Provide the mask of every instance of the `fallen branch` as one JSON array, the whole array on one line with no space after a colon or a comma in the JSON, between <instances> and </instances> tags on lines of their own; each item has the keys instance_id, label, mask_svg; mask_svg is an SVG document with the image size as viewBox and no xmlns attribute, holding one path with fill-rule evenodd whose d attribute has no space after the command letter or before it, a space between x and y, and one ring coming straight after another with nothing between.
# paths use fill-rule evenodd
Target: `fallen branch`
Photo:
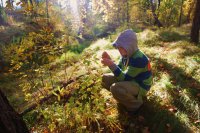
<instances>
[{"instance_id":1,"label":"fallen branch","mask_svg":"<svg viewBox=\"0 0 200 133\"><path fill-rule=\"evenodd\" d=\"M48 100L52 97L54 96L56 96L52 93L47 96L41 99L40 99L38 103L35 103L31 105L26 109L19 113L21 116L22 116L36 108L38 104L41 104ZM66 86L74 82L82 77L84 75L81 75L79 76L74 79L70 79L69 81L65 82L61 82L62 86L59 88L63 89L67 87ZM59 94L59 91L57 90L56 89L55 93Z\"/></svg>"}]
</instances>

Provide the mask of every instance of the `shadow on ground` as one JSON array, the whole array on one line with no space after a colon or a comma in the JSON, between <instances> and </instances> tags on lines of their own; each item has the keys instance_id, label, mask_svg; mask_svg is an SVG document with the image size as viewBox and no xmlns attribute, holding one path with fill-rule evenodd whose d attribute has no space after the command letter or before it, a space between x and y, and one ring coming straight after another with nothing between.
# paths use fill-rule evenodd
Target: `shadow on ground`
<instances>
[{"instance_id":1,"label":"shadow on ground","mask_svg":"<svg viewBox=\"0 0 200 133\"><path fill-rule=\"evenodd\" d=\"M171 42L183 40L188 40L188 36L186 35L181 35L180 33L173 31L167 30L163 30L165 31L160 31L159 34L159 39L164 42Z\"/></svg>"},{"instance_id":2,"label":"shadow on ground","mask_svg":"<svg viewBox=\"0 0 200 133\"><path fill-rule=\"evenodd\" d=\"M200 82L195 79L190 75L187 74L184 70L169 63L167 61L160 58L151 57L151 59L162 64L163 64L164 67L158 69L159 71L155 73L161 72L165 72L169 74L174 88L166 88L166 90L172 98L172 103L169 103L177 109L170 112L169 108L166 108L166 105L161 105L158 99L160 99L155 96L149 100L145 100L144 106L141 109L137 115L130 117L126 116L124 113L120 113L119 116L119 120L121 124L123 127L124 132L137 133L146 132L165 133L170 132L174 133L181 132L193 132L190 127L180 120L181 119L176 116L177 111L184 112L187 116L190 119L186 122L189 122L191 127L191 125L195 125L195 127L199 128L198 123L194 124L196 123L193 122L198 120L198 110L195 110L192 105L186 101L183 100L182 92L181 94L180 92L187 88L187 91L192 98L191 100L198 105L199 105L200 99L198 99L197 95L200 91L198 88L200 88ZM118 108L119 112L121 111Z\"/></svg>"},{"instance_id":3,"label":"shadow on ground","mask_svg":"<svg viewBox=\"0 0 200 133\"><path fill-rule=\"evenodd\" d=\"M140 111L137 115L129 116L128 116L121 112L118 118L122 126L123 130L123 132L130 133L147 133L151 132L156 133L165 133L170 132L174 133L181 132L191 132L189 128L176 117L173 113L169 111L164 109L159 103L152 100L151 101L147 100L144 104Z\"/></svg>"},{"instance_id":4,"label":"shadow on ground","mask_svg":"<svg viewBox=\"0 0 200 133\"><path fill-rule=\"evenodd\" d=\"M177 91L178 91L182 89L189 88L189 92L192 96L196 97L197 94L200 93L200 90L197 88L200 88L200 82L192 77L192 75L187 74L184 70L176 66L169 63L165 60L160 58L151 57L151 59L157 62L159 62L159 64L163 64L163 67L158 67L158 70L161 72L165 72L169 74L172 82L171 82L174 86L178 86L179 89L175 88L172 90ZM195 99L199 101L197 102L200 102L200 99ZM194 69L193 71L195 71Z\"/></svg>"}]
</instances>

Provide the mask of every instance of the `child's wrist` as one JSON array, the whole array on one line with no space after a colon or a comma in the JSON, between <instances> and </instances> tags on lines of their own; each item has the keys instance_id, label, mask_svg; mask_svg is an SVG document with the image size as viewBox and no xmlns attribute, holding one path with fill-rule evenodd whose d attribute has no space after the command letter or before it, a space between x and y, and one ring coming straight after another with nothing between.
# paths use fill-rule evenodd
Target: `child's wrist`
<instances>
[{"instance_id":1,"label":"child's wrist","mask_svg":"<svg viewBox=\"0 0 200 133\"><path fill-rule=\"evenodd\" d=\"M108 66L109 67L111 71L115 71L117 69L117 65L113 63L112 65Z\"/></svg>"}]
</instances>

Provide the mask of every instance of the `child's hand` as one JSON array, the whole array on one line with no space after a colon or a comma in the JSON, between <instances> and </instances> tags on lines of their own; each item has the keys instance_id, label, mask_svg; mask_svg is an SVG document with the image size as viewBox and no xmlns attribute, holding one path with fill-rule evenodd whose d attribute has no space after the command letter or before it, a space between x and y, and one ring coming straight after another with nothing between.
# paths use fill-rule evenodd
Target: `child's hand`
<instances>
[{"instance_id":1,"label":"child's hand","mask_svg":"<svg viewBox=\"0 0 200 133\"><path fill-rule=\"evenodd\" d=\"M114 65L114 62L110 59L106 58L102 58L101 63L106 66L110 66Z\"/></svg>"},{"instance_id":2,"label":"child's hand","mask_svg":"<svg viewBox=\"0 0 200 133\"><path fill-rule=\"evenodd\" d=\"M112 60L111 59L111 58L107 52L105 50L102 54L102 60L104 58Z\"/></svg>"}]
</instances>

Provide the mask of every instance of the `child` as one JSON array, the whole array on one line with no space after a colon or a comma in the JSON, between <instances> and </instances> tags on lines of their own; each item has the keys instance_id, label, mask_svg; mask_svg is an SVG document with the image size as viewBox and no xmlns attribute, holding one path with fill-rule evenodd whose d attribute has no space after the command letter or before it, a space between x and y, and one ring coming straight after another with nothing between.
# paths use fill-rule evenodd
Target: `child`
<instances>
[{"instance_id":1,"label":"child","mask_svg":"<svg viewBox=\"0 0 200 133\"><path fill-rule=\"evenodd\" d=\"M142 52L138 49L136 33L129 29L121 33L115 41L114 40L113 46L117 48L122 56L117 66L110 57L107 52L103 52L101 61L103 65L108 66L113 73L114 74L104 74L102 80L102 85L112 93L114 98L121 104L125 106L128 113L135 113L141 106L143 104L142 97L144 97L149 90L151 86L152 82L152 74L151 69L150 62L147 56Z\"/></svg>"}]
</instances>

